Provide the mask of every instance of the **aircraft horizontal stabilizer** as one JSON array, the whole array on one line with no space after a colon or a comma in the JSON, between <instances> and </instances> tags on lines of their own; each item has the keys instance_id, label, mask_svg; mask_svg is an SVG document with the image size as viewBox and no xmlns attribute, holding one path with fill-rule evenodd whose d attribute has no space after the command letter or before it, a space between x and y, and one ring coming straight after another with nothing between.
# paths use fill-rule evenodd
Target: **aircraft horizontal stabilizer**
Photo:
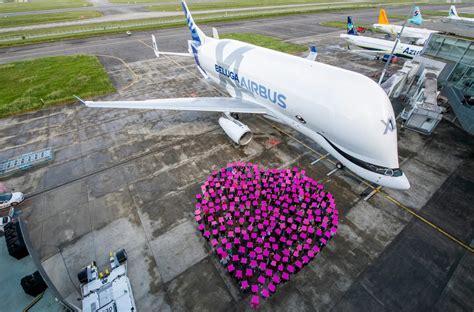
<instances>
[{"instance_id":1,"label":"aircraft horizontal stabilizer","mask_svg":"<svg viewBox=\"0 0 474 312\"><path fill-rule=\"evenodd\" d=\"M219 35L218 30L214 27L212 28L213 34L213 38L215 39L219 39Z\"/></svg>"},{"instance_id":2,"label":"aircraft horizontal stabilizer","mask_svg":"<svg viewBox=\"0 0 474 312\"><path fill-rule=\"evenodd\" d=\"M236 98L214 97L204 98L182 98L160 99L137 101L82 101L87 107L102 108L142 109L182 110L189 111L225 112L262 114L272 114L266 108L255 103Z\"/></svg>"},{"instance_id":3,"label":"aircraft horizontal stabilizer","mask_svg":"<svg viewBox=\"0 0 474 312\"><path fill-rule=\"evenodd\" d=\"M158 47L156 39L154 35L152 35L152 37L153 49L156 56L158 59L160 56L161 55L171 55L178 56L193 57L193 55L189 53L184 53L166 52L162 52L158 50Z\"/></svg>"}]
</instances>

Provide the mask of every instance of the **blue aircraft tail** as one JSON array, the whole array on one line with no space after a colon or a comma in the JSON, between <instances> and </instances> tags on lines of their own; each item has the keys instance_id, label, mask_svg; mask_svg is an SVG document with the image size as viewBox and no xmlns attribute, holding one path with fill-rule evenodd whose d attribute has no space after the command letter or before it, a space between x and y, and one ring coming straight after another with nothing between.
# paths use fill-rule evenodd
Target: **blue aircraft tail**
<instances>
[{"instance_id":1,"label":"blue aircraft tail","mask_svg":"<svg viewBox=\"0 0 474 312\"><path fill-rule=\"evenodd\" d=\"M182 6L187 22L188 27L190 30L193 43L198 46L205 42L206 37L204 33L199 29L195 23L186 3L184 0L182 0Z\"/></svg>"},{"instance_id":2,"label":"blue aircraft tail","mask_svg":"<svg viewBox=\"0 0 474 312\"><path fill-rule=\"evenodd\" d=\"M408 20L410 23L418 25L421 25L423 21L420 8L417 6L416 6L413 11L412 17Z\"/></svg>"},{"instance_id":3,"label":"blue aircraft tail","mask_svg":"<svg viewBox=\"0 0 474 312\"><path fill-rule=\"evenodd\" d=\"M349 17L348 15L347 20L347 34L352 35L358 36L358 33L350 15Z\"/></svg>"},{"instance_id":4,"label":"blue aircraft tail","mask_svg":"<svg viewBox=\"0 0 474 312\"><path fill-rule=\"evenodd\" d=\"M449 12L449 16L452 17L458 17L458 14L456 9L454 5L453 4L450 8Z\"/></svg>"}]
</instances>

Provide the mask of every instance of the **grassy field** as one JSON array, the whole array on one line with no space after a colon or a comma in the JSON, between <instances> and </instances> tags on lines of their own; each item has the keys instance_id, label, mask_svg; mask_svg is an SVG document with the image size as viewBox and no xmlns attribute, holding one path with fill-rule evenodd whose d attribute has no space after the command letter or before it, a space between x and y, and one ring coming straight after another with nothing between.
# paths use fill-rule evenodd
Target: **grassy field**
<instances>
[{"instance_id":1,"label":"grassy field","mask_svg":"<svg viewBox=\"0 0 474 312\"><path fill-rule=\"evenodd\" d=\"M51 57L0 65L0 80L2 84L0 91L0 118L28 111L40 109L53 105L71 103L75 101L73 94L84 98L88 98L99 95L103 95L116 91L96 56L76 55L74 56L67 56Z\"/></svg>"},{"instance_id":2,"label":"grassy field","mask_svg":"<svg viewBox=\"0 0 474 312\"><path fill-rule=\"evenodd\" d=\"M232 1L203 2L193 3L188 3L189 9L194 11L205 10L226 9L230 9L252 7L260 7L269 6L286 5L293 4L326 3L331 1L325 0L262 0L258 1L250 0L236 0ZM171 11L182 10L181 6L179 2L175 4L166 4L149 6L148 9L154 11ZM120 0L111 0L114 1L122 1Z\"/></svg>"},{"instance_id":3,"label":"grassy field","mask_svg":"<svg viewBox=\"0 0 474 312\"><path fill-rule=\"evenodd\" d=\"M329 3L332 1L324 0L262 0L258 1L250 0L234 0L232 1L202 2L188 4L190 10L193 11L207 10L226 9L232 9L253 7L276 6L280 5L303 4L310 4ZM178 2L175 4L163 4L152 5L146 8L153 11L178 11L182 9ZM404 2L399 0L368 0L364 3L371 4L383 4ZM338 1L339 2L347 2L347 4L355 5L356 3L345 0ZM442 1L430 1L430 3L438 3ZM114 1L123 1L121 0L111 0Z\"/></svg>"},{"instance_id":4,"label":"grassy field","mask_svg":"<svg viewBox=\"0 0 474 312\"><path fill-rule=\"evenodd\" d=\"M270 49L291 54L297 54L308 50L308 47L301 45L289 43L285 42L280 39L276 38L253 33L229 33L220 35L220 39L232 39L241 41L245 42Z\"/></svg>"},{"instance_id":5,"label":"grassy field","mask_svg":"<svg viewBox=\"0 0 474 312\"><path fill-rule=\"evenodd\" d=\"M407 18L408 16L408 12L407 15L391 14L386 10L386 12L388 16L389 21L392 20L403 20ZM376 21L378 22L378 17Z\"/></svg>"},{"instance_id":6,"label":"grassy field","mask_svg":"<svg viewBox=\"0 0 474 312\"><path fill-rule=\"evenodd\" d=\"M78 7L91 6L92 4L85 0L38 0L33 2L17 3L0 3L0 13L24 12L27 11L48 10L53 9L71 8Z\"/></svg>"},{"instance_id":7,"label":"grassy field","mask_svg":"<svg viewBox=\"0 0 474 312\"><path fill-rule=\"evenodd\" d=\"M16 27L21 26L33 25L38 24L60 22L93 18L102 16L101 12L95 11L85 11L81 12L70 12L56 13L36 14L28 15L10 16L6 16L0 19L0 28Z\"/></svg>"},{"instance_id":8,"label":"grassy field","mask_svg":"<svg viewBox=\"0 0 474 312\"><path fill-rule=\"evenodd\" d=\"M190 9L195 8L201 8L199 7L214 9L212 8L220 7L224 5L236 7L259 6L277 5L294 4L310 3L314 3L331 2L327 0L262 0L258 1L250 0L235 0L207 1L195 2L191 1L186 1ZM181 8L180 2L176 1L176 5L170 5L169 3L174 2L169 0L139 0L135 1L125 0L109 0L109 2L116 3L155 3L159 5L165 6L169 8L177 7ZM342 2L350 2L347 0L339 0Z\"/></svg>"},{"instance_id":9,"label":"grassy field","mask_svg":"<svg viewBox=\"0 0 474 312\"><path fill-rule=\"evenodd\" d=\"M108 34L124 33L128 30L133 31L140 31L176 27L186 27L184 17L166 17L168 18L135 20L109 23L96 23L79 26L67 26L34 30L10 32L0 34L0 48L14 46L69 39L83 38ZM325 12L335 12L343 10L354 10L372 8L376 5L368 4L356 4L358 5L347 6L343 8L309 8L293 9L290 11L281 12L267 11L248 11L243 14L238 12L239 15L230 14L226 16L222 13L206 14L193 14L194 18L198 24L214 23L219 22L228 22L267 18L299 14L307 14ZM18 37L24 37L22 40Z\"/></svg>"},{"instance_id":10,"label":"grassy field","mask_svg":"<svg viewBox=\"0 0 474 312\"><path fill-rule=\"evenodd\" d=\"M421 13L425 16L437 16L448 17L448 10L444 11L438 11L422 10ZM473 18L474 18L474 14L464 13L465 14L461 13L458 10L458 14L460 17Z\"/></svg>"}]
</instances>

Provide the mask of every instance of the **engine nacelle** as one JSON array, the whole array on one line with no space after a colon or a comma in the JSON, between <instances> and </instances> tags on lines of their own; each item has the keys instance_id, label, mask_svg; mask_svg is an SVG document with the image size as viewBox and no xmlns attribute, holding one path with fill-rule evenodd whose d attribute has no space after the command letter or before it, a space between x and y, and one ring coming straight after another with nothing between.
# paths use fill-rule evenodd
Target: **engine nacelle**
<instances>
[{"instance_id":1,"label":"engine nacelle","mask_svg":"<svg viewBox=\"0 0 474 312\"><path fill-rule=\"evenodd\" d=\"M236 144L241 145L247 145L252 139L252 133L248 126L244 124L227 114L225 115L227 116L219 118L219 124L225 132Z\"/></svg>"}]
</instances>

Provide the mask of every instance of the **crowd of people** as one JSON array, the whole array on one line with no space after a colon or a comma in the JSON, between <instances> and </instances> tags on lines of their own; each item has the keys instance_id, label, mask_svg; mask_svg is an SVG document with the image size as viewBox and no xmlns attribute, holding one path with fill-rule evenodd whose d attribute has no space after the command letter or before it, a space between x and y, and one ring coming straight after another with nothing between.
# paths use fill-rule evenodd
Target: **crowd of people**
<instances>
[{"instance_id":1,"label":"crowd of people","mask_svg":"<svg viewBox=\"0 0 474 312\"><path fill-rule=\"evenodd\" d=\"M195 219L198 224L198 229L209 242L223 265L238 284L242 291L252 293L250 304L254 307L258 307L261 297L267 298L276 292L278 285L287 281L313 259L336 233L338 224L338 212L332 194L325 191L323 185L305 175L305 171L297 169L263 169L253 163L234 162L218 170L214 170L201 187L202 193L196 195L197 202L195 212Z\"/></svg>"}]
</instances>

